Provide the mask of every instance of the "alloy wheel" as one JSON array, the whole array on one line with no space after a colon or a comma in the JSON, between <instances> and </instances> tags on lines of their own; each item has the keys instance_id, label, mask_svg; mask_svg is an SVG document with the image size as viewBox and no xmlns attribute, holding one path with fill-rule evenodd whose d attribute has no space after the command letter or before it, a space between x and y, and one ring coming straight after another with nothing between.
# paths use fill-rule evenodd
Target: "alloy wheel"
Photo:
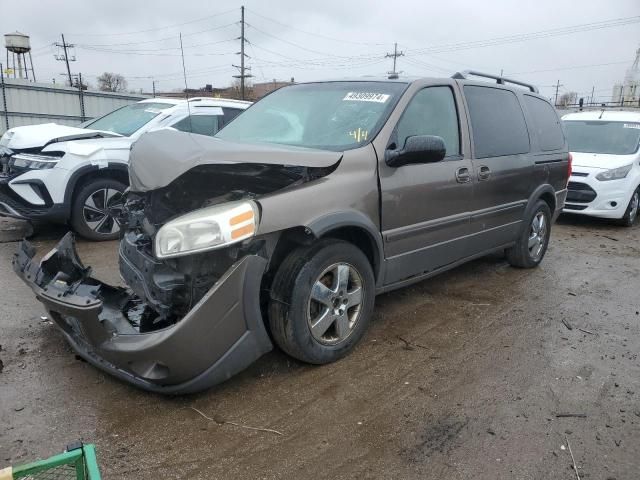
<instances>
[{"instance_id":1,"label":"alloy wheel","mask_svg":"<svg viewBox=\"0 0 640 480\"><path fill-rule=\"evenodd\" d=\"M636 219L638 212L640 204L640 194L637 189L633 195L631 200L629 217L630 223L634 223Z\"/></svg>"},{"instance_id":2,"label":"alloy wheel","mask_svg":"<svg viewBox=\"0 0 640 480\"><path fill-rule=\"evenodd\" d=\"M360 317L363 298L363 283L361 275L352 265L345 263L336 263L325 269L319 276L312 286L308 307L307 321L313 338L324 345L335 345L345 340L353 331Z\"/></svg>"},{"instance_id":3,"label":"alloy wheel","mask_svg":"<svg viewBox=\"0 0 640 480\"><path fill-rule=\"evenodd\" d=\"M86 224L90 229L99 234L106 235L116 233L120 230L120 226L116 217L112 210L116 206L122 205L123 201L123 192L112 188L102 188L88 195L83 206L83 218Z\"/></svg>"},{"instance_id":4,"label":"alloy wheel","mask_svg":"<svg viewBox=\"0 0 640 480\"><path fill-rule=\"evenodd\" d=\"M537 261L540 259L543 253L546 241L547 231L547 221L546 217L542 211L538 211L533 218L530 228L528 243L529 254L532 260Z\"/></svg>"}]
</instances>

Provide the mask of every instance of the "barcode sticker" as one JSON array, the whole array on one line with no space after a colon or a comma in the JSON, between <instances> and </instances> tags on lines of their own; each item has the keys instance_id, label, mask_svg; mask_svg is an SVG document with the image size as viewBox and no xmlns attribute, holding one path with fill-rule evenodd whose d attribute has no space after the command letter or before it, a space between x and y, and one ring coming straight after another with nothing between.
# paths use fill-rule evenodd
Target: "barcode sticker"
<instances>
[{"instance_id":1,"label":"barcode sticker","mask_svg":"<svg viewBox=\"0 0 640 480\"><path fill-rule=\"evenodd\" d=\"M369 92L348 92L343 99L343 101L360 101L380 103L385 103L389 99L390 95L386 94L377 93Z\"/></svg>"}]
</instances>

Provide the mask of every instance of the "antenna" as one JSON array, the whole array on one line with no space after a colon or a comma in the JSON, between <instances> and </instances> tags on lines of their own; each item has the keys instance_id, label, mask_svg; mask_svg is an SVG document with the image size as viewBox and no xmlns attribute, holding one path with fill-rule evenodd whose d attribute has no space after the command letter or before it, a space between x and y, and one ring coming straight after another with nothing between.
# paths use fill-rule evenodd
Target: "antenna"
<instances>
[{"instance_id":1,"label":"antenna","mask_svg":"<svg viewBox=\"0 0 640 480\"><path fill-rule=\"evenodd\" d=\"M189 97L187 81L185 62L184 58L184 54L183 45L181 32L180 31L179 36L181 53L183 72L185 86L185 90L187 105L189 121L189 125L190 133L193 132L191 115Z\"/></svg>"}]
</instances>

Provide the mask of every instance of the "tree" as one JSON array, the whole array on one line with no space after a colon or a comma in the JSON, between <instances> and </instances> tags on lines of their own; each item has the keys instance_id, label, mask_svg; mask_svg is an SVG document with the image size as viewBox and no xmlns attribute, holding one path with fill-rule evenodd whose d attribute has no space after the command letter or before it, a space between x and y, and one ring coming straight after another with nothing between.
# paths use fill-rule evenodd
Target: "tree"
<instances>
[{"instance_id":1,"label":"tree","mask_svg":"<svg viewBox=\"0 0 640 480\"><path fill-rule=\"evenodd\" d=\"M106 91L115 92L126 91L127 87L127 81L122 75L114 73L109 72L105 72L97 78L98 86L101 91Z\"/></svg>"},{"instance_id":2,"label":"tree","mask_svg":"<svg viewBox=\"0 0 640 480\"><path fill-rule=\"evenodd\" d=\"M577 93L575 92L570 91L570 92L563 93L558 99L558 105L561 106L566 107L572 104L578 103L577 102Z\"/></svg>"}]
</instances>

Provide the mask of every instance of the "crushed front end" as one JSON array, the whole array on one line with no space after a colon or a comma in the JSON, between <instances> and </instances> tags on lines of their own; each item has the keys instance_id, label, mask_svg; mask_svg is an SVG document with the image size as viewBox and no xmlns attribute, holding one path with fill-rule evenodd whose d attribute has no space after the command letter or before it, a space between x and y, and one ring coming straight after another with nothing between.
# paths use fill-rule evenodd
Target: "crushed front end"
<instances>
[{"instance_id":1,"label":"crushed front end","mask_svg":"<svg viewBox=\"0 0 640 480\"><path fill-rule=\"evenodd\" d=\"M239 161L247 148L179 132L155 132L144 135L134 146L129 167L131 186L121 211L112 213L119 219L122 235L119 247L119 269L126 288L111 286L95 279L77 257L73 236L69 234L39 262L34 261L35 249L24 241L14 259L14 270L36 294L75 350L87 361L119 378L151 391L172 394L190 393L203 390L227 379L245 368L273 348L262 317L262 305L266 297L263 281L281 233L274 229L260 230L260 197L287 188L295 188L329 174L336 168L342 155L332 152L311 152L303 165L293 165L285 160L298 158L300 152L282 147L252 147L253 164Z\"/></svg>"},{"instance_id":2,"label":"crushed front end","mask_svg":"<svg viewBox=\"0 0 640 480\"><path fill-rule=\"evenodd\" d=\"M32 262L36 250L24 241L14 259L14 269L33 290L76 352L87 361L119 378L147 390L170 394L190 393L203 390L223 381L242 370L272 348L262 320L259 303L260 283L267 259L255 254L246 255L231 264L199 299L194 298L206 287L196 285L185 276L181 278L163 268L157 269L157 263L128 238L122 242L120 263L124 273L131 281L131 289L110 286L91 277L91 269L83 266L76 254L73 237L69 234L37 264ZM169 307L175 296L178 308ZM184 294L188 289L194 291L193 295ZM147 295L154 304L146 303Z\"/></svg>"}]
</instances>

